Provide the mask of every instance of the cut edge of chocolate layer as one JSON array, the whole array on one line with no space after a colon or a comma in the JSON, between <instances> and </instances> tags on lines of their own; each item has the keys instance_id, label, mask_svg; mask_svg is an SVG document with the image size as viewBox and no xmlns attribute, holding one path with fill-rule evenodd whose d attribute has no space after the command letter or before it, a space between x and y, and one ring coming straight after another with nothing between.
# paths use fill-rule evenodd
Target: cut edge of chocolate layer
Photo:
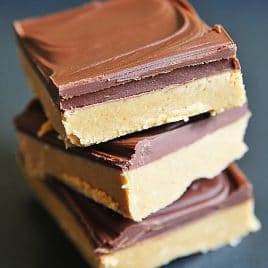
<instances>
[{"instance_id":1,"label":"cut edge of chocolate layer","mask_svg":"<svg viewBox=\"0 0 268 268\"><path fill-rule=\"evenodd\" d=\"M98 91L81 95L66 99L62 98L60 101L60 109L64 111L76 109L107 102L136 96L168 88L169 87L179 86L200 79L207 77L211 77L218 74L235 69L235 64L239 64L238 59L235 58L231 59L225 59L208 63L205 63L197 65L184 67L173 70L167 73L157 75L152 77L148 77L137 81L133 81L116 86L114 86Z\"/></svg>"},{"instance_id":2,"label":"cut edge of chocolate layer","mask_svg":"<svg viewBox=\"0 0 268 268\"><path fill-rule=\"evenodd\" d=\"M203 179L193 182L183 196L172 204L146 218L141 222L134 222L100 205L69 188L60 182L55 178L50 177L44 181L49 189L53 191L64 204L74 215L79 223L98 254L105 254L131 246L137 243L173 230L222 209L236 205L252 198L252 191L251 186L242 172L237 166L232 165L213 180Z\"/></svg>"},{"instance_id":3,"label":"cut edge of chocolate layer","mask_svg":"<svg viewBox=\"0 0 268 268\"><path fill-rule=\"evenodd\" d=\"M126 98L138 96L142 94L146 94L174 86L178 86L195 81L196 80L217 75L224 72L235 70L240 70L240 64L238 60L235 56L228 59L221 59L217 61L206 62L204 63L186 66L172 70L166 73L161 73L157 75L138 80L127 82L109 87L93 92L67 98L63 98L58 96L55 85L49 80L45 79L41 72L42 72L39 68L35 66L28 54L20 43L22 53L35 71L41 81L45 84L51 98L57 105L61 111L67 111L99 104Z\"/></svg>"},{"instance_id":4,"label":"cut edge of chocolate layer","mask_svg":"<svg viewBox=\"0 0 268 268\"><path fill-rule=\"evenodd\" d=\"M63 141L58 138L58 134L53 130L46 133L42 137L38 136L38 132L47 121L47 119L39 102L34 99L20 115L16 116L14 122L17 130L27 134L40 141L51 145L67 152L73 154L117 168L128 170L140 167L158 159L181 148L189 145L201 138L239 119L249 112L247 105L231 109L215 116L211 116L207 113L193 117L187 122L181 121L164 125L132 134L110 141L84 148L73 147L66 149Z\"/></svg>"}]
</instances>

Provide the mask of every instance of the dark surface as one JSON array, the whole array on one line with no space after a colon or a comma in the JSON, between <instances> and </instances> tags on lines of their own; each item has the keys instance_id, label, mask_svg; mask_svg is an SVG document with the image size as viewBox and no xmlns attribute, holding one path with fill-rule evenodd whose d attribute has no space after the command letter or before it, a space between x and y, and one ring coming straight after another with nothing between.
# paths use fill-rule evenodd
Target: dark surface
<instances>
[{"instance_id":1,"label":"dark surface","mask_svg":"<svg viewBox=\"0 0 268 268\"><path fill-rule=\"evenodd\" d=\"M44 1L28 0L20 1L0 0L0 85L1 89L0 106L1 137L0 142L0 160L2 171L0 186L1 194L0 208L1 212L0 221L0 267L6 268L21 267L19 268L54 267L88 267L71 244L67 240L48 215L39 205L33 197L15 162L15 151L17 146L12 121L13 115L21 110L28 101L31 95L21 70L16 54L15 39L11 26L11 22L16 19L45 13L76 5L86 1L76 0L48 0ZM267 174L268 156L268 142L267 105L268 95L267 82L268 14L268 1L226 0L227 1L191 0L201 15L209 24L222 23L235 40L237 44L249 101L253 116L250 123L246 139L250 147L250 151L240 163L241 166L253 183L256 197L256 213L263 225L262 231L248 237L236 248L227 247L205 255L200 254L173 262L169 267L189 267L193 268L214 267L246 267L268 267L268 254L267 250L268 236L268 208L267 204L268 178Z\"/></svg>"}]
</instances>

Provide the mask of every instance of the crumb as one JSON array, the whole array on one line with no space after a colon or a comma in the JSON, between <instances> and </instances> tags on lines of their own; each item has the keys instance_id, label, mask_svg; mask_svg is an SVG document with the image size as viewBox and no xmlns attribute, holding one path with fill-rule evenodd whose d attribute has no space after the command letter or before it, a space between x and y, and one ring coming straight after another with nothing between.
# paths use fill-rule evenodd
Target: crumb
<instances>
[{"instance_id":1,"label":"crumb","mask_svg":"<svg viewBox=\"0 0 268 268\"><path fill-rule=\"evenodd\" d=\"M43 123L37 133L38 137L42 137L47 133L52 130L53 130L53 125L52 127L51 121L47 120L47 121Z\"/></svg>"}]
</instances>

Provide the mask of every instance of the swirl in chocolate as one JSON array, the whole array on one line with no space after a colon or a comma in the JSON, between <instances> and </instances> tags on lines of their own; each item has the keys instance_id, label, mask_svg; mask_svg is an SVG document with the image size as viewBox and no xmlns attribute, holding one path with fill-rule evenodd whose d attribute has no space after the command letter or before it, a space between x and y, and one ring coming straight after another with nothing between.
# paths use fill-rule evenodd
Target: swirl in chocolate
<instances>
[{"instance_id":1,"label":"swirl in chocolate","mask_svg":"<svg viewBox=\"0 0 268 268\"><path fill-rule=\"evenodd\" d=\"M227 33L219 26L215 28L208 27L199 17L193 8L185 0L148 0L144 1L128 0L116 0L108 2L88 4L78 8L48 16L20 21L15 23L15 28L22 47L36 69L54 89L61 98L67 99L77 96L98 92L105 89L132 81L155 76L161 73L168 73L175 69L193 65L198 65L214 61L218 61L235 57L236 47ZM140 93L136 92L128 92L131 95Z\"/></svg>"}]
</instances>

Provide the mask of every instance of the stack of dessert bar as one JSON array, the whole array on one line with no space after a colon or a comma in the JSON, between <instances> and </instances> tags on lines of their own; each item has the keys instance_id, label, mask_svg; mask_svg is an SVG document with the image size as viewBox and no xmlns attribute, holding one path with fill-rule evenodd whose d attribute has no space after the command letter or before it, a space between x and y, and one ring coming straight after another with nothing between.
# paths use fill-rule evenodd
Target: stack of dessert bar
<instances>
[{"instance_id":1,"label":"stack of dessert bar","mask_svg":"<svg viewBox=\"0 0 268 268\"><path fill-rule=\"evenodd\" d=\"M102 3L97 2L47 16L17 21L14 25L18 41L19 53L25 71L36 97L15 120L19 143L19 157L26 174L37 195L90 264L95 267L155 267L165 264L178 257L215 249L226 244L235 245L243 236L258 229L260 225L254 215L254 203L251 186L243 173L233 162L242 157L247 150L244 140L245 130L250 117L239 62L236 56L236 45L221 25L210 27L203 22L188 2L181 0L114 0Z\"/></svg>"}]
</instances>

